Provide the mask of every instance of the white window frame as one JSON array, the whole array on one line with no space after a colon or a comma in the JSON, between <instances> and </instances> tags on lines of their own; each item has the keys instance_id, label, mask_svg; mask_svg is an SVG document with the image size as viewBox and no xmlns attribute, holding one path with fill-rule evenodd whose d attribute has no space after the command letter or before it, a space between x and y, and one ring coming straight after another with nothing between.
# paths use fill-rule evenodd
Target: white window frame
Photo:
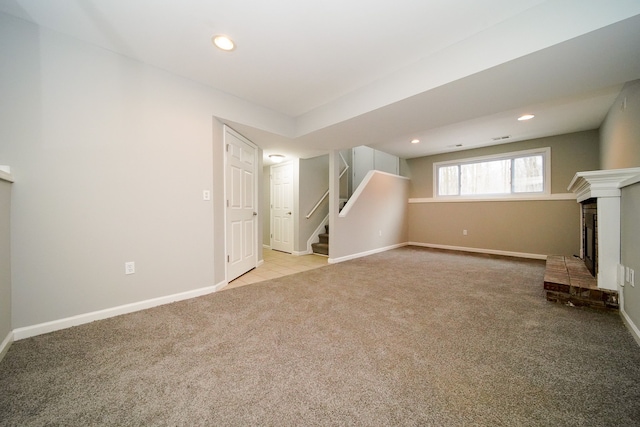
<instances>
[{"instance_id":1,"label":"white window frame","mask_svg":"<svg viewBox=\"0 0 640 427\"><path fill-rule=\"evenodd\" d=\"M469 158L446 161L433 163L433 197L437 199L464 200L495 199L521 199L528 196L550 196L551 192L551 148L548 147L526 150ZM528 157L535 155L543 155L544 176L543 191L539 192L498 194L466 195L438 195L439 181L439 167L458 166L489 161L508 160L523 157Z\"/></svg>"}]
</instances>

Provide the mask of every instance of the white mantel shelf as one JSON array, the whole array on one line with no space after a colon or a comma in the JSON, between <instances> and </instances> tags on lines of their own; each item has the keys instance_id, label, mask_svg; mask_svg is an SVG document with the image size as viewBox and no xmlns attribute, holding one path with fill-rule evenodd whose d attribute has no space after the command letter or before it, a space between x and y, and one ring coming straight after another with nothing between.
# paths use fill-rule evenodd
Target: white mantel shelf
<instances>
[{"instance_id":1,"label":"white mantel shelf","mask_svg":"<svg viewBox=\"0 0 640 427\"><path fill-rule=\"evenodd\" d=\"M568 191L575 193L579 203L591 198L612 197L620 197L620 189L626 186L631 185L640 181L640 168L629 168L625 169L604 170L580 172L576 173L568 188Z\"/></svg>"},{"instance_id":2,"label":"white mantel shelf","mask_svg":"<svg viewBox=\"0 0 640 427\"><path fill-rule=\"evenodd\" d=\"M618 267L620 263L621 201L621 188L640 182L640 168L623 169L577 172L567 189L576 194L576 198L579 203L595 198L597 205L598 228L597 226L598 264L597 282L598 288L621 291L618 284ZM581 254L584 253L583 242L581 242Z\"/></svg>"}]
</instances>

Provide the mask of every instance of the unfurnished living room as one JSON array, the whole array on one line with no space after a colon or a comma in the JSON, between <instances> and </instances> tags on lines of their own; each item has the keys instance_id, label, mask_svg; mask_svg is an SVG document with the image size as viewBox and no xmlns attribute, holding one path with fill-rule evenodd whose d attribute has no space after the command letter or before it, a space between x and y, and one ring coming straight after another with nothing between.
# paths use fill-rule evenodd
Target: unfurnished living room
<instances>
[{"instance_id":1,"label":"unfurnished living room","mask_svg":"<svg viewBox=\"0 0 640 427\"><path fill-rule=\"evenodd\" d=\"M0 426L201 425L640 426L640 287L634 277L640 266L640 4L637 0L292 1L0 0Z\"/></svg>"}]
</instances>

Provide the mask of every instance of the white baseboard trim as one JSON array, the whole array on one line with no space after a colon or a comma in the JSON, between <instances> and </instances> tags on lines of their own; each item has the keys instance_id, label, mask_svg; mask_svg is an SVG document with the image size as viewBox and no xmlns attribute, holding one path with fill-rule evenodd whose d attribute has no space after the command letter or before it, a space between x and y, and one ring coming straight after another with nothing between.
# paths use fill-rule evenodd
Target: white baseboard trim
<instances>
[{"instance_id":1,"label":"white baseboard trim","mask_svg":"<svg viewBox=\"0 0 640 427\"><path fill-rule=\"evenodd\" d=\"M441 249L457 251L488 254L505 256L522 258L533 259L546 260L547 256L548 255L526 253L516 252L497 250L477 248L464 247L445 245L434 244L415 242L409 242L408 245L425 247L437 249Z\"/></svg>"},{"instance_id":2,"label":"white baseboard trim","mask_svg":"<svg viewBox=\"0 0 640 427\"><path fill-rule=\"evenodd\" d=\"M43 323L35 325L14 329L13 336L15 340L19 340L84 324L99 320L139 311L175 302L189 299L209 294L218 291L228 284L225 280L215 285L181 293L151 299L123 305L101 310Z\"/></svg>"},{"instance_id":3,"label":"white baseboard trim","mask_svg":"<svg viewBox=\"0 0 640 427\"><path fill-rule=\"evenodd\" d=\"M296 251L292 252L292 255L296 256L300 256L312 254L314 252L308 251Z\"/></svg>"},{"instance_id":4,"label":"white baseboard trim","mask_svg":"<svg viewBox=\"0 0 640 427\"><path fill-rule=\"evenodd\" d=\"M622 318L623 322L627 328L630 332L637 344L640 346L640 330L631 319L623 308L622 304L619 311Z\"/></svg>"},{"instance_id":5,"label":"white baseboard trim","mask_svg":"<svg viewBox=\"0 0 640 427\"><path fill-rule=\"evenodd\" d=\"M410 243L404 243L396 244L388 246L367 251L345 256L337 258L333 258L329 257L328 262L329 264L333 264L350 260L370 255L390 250L405 246L406 246Z\"/></svg>"},{"instance_id":6,"label":"white baseboard trim","mask_svg":"<svg viewBox=\"0 0 640 427\"><path fill-rule=\"evenodd\" d=\"M0 360L1 362L9 349L14 340L14 333L15 332L11 331L9 333L4 339L0 345Z\"/></svg>"}]
</instances>

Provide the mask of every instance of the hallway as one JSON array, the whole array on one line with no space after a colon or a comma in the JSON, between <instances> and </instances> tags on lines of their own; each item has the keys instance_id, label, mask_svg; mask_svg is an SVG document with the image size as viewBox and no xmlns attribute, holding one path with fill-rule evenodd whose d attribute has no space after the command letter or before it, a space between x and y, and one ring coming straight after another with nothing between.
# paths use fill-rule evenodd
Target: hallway
<instances>
[{"instance_id":1,"label":"hallway","mask_svg":"<svg viewBox=\"0 0 640 427\"><path fill-rule=\"evenodd\" d=\"M307 255L297 256L269 249L263 249L263 264L232 281L225 287L222 290L230 289L296 273L321 267L327 265L328 258L323 256L311 254Z\"/></svg>"}]
</instances>

